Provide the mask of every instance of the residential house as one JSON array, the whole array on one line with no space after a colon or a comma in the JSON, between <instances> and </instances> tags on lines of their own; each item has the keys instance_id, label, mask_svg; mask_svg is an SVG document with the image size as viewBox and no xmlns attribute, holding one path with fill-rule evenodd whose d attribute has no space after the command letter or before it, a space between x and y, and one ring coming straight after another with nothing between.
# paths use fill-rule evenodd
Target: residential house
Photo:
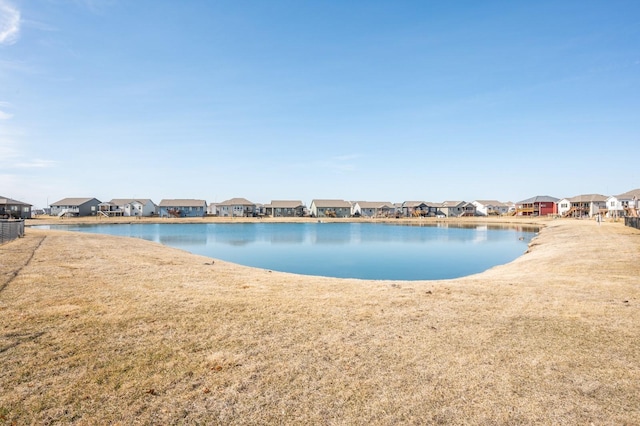
<instances>
[{"instance_id":1,"label":"residential house","mask_svg":"<svg viewBox=\"0 0 640 426\"><path fill-rule=\"evenodd\" d=\"M301 201L297 200L272 200L270 204L265 205L265 214L269 216L276 217L301 217L305 214L305 210L306 206Z\"/></svg>"},{"instance_id":2,"label":"residential house","mask_svg":"<svg viewBox=\"0 0 640 426\"><path fill-rule=\"evenodd\" d=\"M557 213L564 217L593 217L599 214L606 214L606 207L607 197L599 194L587 194L559 200Z\"/></svg>"},{"instance_id":3,"label":"residential house","mask_svg":"<svg viewBox=\"0 0 640 426\"><path fill-rule=\"evenodd\" d=\"M207 215L216 216L218 215L218 203L210 203L207 209Z\"/></svg>"},{"instance_id":4,"label":"residential house","mask_svg":"<svg viewBox=\"0 0 640 426\"><path fill-rule=\"evenodd\" d=\"M217 204L218 217L253 217L257 215L257 207L255 203L243 198L233 198Z\"/></svg>"},{"instance_id":5,"label":"residential house","mask_svg":"<svg viewBox=\"0 0 640 426\"><path fill-rule=\"evenodd\" d=\"M334 217L343 218L350 217L351 213L351 203L343 200L337 200L319 199L317 200L312 200L310 208L312 217Z\"/></svg>"},{"instance_id":6,"label":"residential house","mask_svg":"<svg viewBox=\"0 0 640 426\"><path fill-rule=\"evenodd\" d=\"M19 201L12 199L6 197L0 196L0 219L7 219L11 218L16 219L30 219L32 216L32 205Z\"/></svg>"},{"instance_id":7,"label":"residential house","mask_svg":"<svg viewBox=\"0 0 640 426\"><path fill-rule=\"evenodd\" d=\"M471 202L475 207L477 215L482 216L500 216L508 214L512 206L512 205L508 203L504 203L496 200L476 200Z\"/></svg>"},{"instance_id":8,"label":"residential house","mask_svg":"<svg viewBox=\"0 0 640 426\"><path fill-rule=\"evenodd\" d=\"M395 208L393 204L389 202L375 202L360 201L353 203L352 212L352 216L356 216L372 218L390 217L395 214Z\"/></svg>"},{"instance_id":9,"label":"residential house","mask_svg":"<svg viewBox=\"0 0 640 426\"><path fill-rule=\"evenodd\" d=\"M444 201L440 206L439 211L447 217L452 217L475 216L476 214L476 208L474 204L463 201Z\"/></svg>"},{"instance_id":10,"label":"residential house","mask_svg":"<svg viewBox=\"0 0 640 426\"><path fill-rule=\"evenodd\" d=\"M547 196L536 196L525 200L517 202L515 211L517 216L540 216L558 214L558 198Z\"/></svg>"},{"instance_id":11,"label":"residential house","mask_svg":"<svg viewBox=\"0 0 640 426\"><path fill-rule=\"evenodd\" d=\"M608 217L622 217L627 216L638 217L640 206L640 189L635 189L625 193L609 197L606 201L607 207L607 213Z\"/></svg>"},{"instance_id":12,"label":"residential house","mask_svg":"<svg viewBox=\"0 0 640 426\"><path fill-rule=\"evenodd\" d=\"M393 205L394 207L394 211L393 215L397 218L403 216L403 203L394 203Z\"/></svg>"},{"instance_id":13,"label":"residential house","mask_svg":"<svg viewBox=\"0 0 640 426\"><path fill-rule=\"evenodd\" d=\"M79 217L90 216L95 216L98 211L98 207L101 202L95 198L65 198L50 205L51 209L51 215L60 217L69 216L75 216Z\"/></svg>"},{"instance_id":14,"label":"residential house","mask_svg":"<svg viewBox=\"0 0 640 426\"><path fill-rule=\"evenodd\" d=\"M163 199L158 206L159 208L159 215L162 217L174 217L178 218L187 217L205 217L207 209L207 204L205 200L195 199Z\"/></svg>"},{"instance_id":15,"label":"residential house","mask_svg":"<svg viewBox=\"0 0 640 426\"><path fill-rule=\"evenodd\" d=\"M421 217L434 216L437 214L438 208L435 204L422 201L406 201L402 203L402 216L407 217Z\"/></svg>"},{"instance_id":16,"label":"residential house","mask_svg":"<svg viewBox=\"0 0 640 426\"><path fill-rule=\"evenodd\" d=\"M156 215L158 212L158 207L154 202L149 199L112 199L112 201L100 203L98 208L100 213L106 216L144 217L150 217Z\"/></svg>"}]
</instances>

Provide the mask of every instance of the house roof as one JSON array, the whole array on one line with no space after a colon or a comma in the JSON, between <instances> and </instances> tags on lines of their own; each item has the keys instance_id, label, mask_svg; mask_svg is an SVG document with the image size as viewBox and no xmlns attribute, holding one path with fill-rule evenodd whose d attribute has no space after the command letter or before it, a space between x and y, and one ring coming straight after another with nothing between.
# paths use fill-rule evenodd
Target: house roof
<instances>
[{"instance_id":1,"label":"house roof","mask_svg":"<svg viewBox=\"0 0 640 426\"><path fill-rule=\"evenodd\" d=\"M389 202L376 202L358 201L357 203L360 207L361 208L394 208L393 204Z\"/></svg>"},{"instance_id":2,"label":"house roof","mask_svg":"<svg viewBox=\"0 0 640 426\"><path fill-rule=\"evenodd\" d=\"M518 204L528 204L533 203L548 202L552 202L556 203L560 200L559 199L549 196L537 196L518 202Z\"/></svg>"},{"instance_id":3,"label":"house roof","mask_svg":"<svg viewBox=\"0 0 640 426\"><path fill-rule=\"evenodd\" d=\"M423 201L406 201L402 203L403 208L404 207L411 208L420 206L421 204L427 205L427 203Z\"/></svg>"},{"instance_id":4,"label":"house roof","mask_svg":"<svg viewBox=\"0 0 640 426\"><path fill-rule=\"evenodd\" d=\"M137 202L141 204L145 205L149 203L154 203L149 199L137 199L128 198L124 199L113 199L109 202L114 205L124 205L129 204L133 202Z\"/></svg>"},{"instance_id":5,"label":"house roof","mask_svg":"<svg viewBox=\"0 0 640 426\"><path fill-rule=\"evenodd\" d=\"M579 195L568 199L569 201L573 203L588 202L606 202L607 198L606 196L598 194L587 194L583 195Z\"/></svg>"},{"instance_id":6,"label":"house roof","mask_svg":"<svg viewBox=\"0 0 640 426\"><path fill-rule=\"evenodd\" d=\"M626 199L631 200L635 197L636 199L640 199L640 188L638 188L616 196L617 199Z\"/></svg>"},{"instance_id":7,"label":"house roof","mask_svg":"<svg viewBox=\"0 0 640 426\"><path fill-rule=\"evenodd\" d=\"M501 202L497 200L476 200L473 202L480 204L484 206L505 207L507 207L510 205L507 203Z\"/></svg>"},{"instance_id":8,"label":"house roof","mask_svg":"<svg viewBox=\"0 0 640 426\"><path fill-rule=\"evenodd\" d=\"M444 201L441 206L445 208L450 207L460 207L461 205L465 205L468 204L464 201Z\"/></svg>"},{"instance_id":9,"label":"house roof","mask_svg":"<svg viewBox=\"0 0 640 426\"><path fill-rule=\"evenodd\" d=\"M304 207L304 204L299 200L272 200L271 203L266 205L266 207L277 208L293 208Z\"/></svg>"},{"instance_id":10,"label":"house roof","mask_svg":"<svg viewBox=\"0 0 640 426\"><path fill-rule=\"evenodd\" d=\"M320 199L316 199L318 200L313 200L312 203L313 204L317 207L324 208L330 208L334 207L343 208L350 208L352 204L344 200L338 200Z\"/></svg>"},{"instance_id":11,"label":"house roof","mask_svg":"<svg viewBox=\"0 0 640 426\"><path fill-rule=\"evenodd\" d=\"M0 197L0 205L14 205L33 206L30 204L26 203L16 200L1 196Z\"/></svg>"},{"instance_id":12,"label":"house roof","mask_svg":"<svg viewBox=\"0 0 640 426\"><path fill-rule=\"evenodd\" d=\"M237 205L248 206L252 206L256 205L256 204L244 198L233 198L222 202L217 205L220 206L233 206Z\"/></svg>"},{"instance_id":13,"label":"house roof","mask_svg":"<svg viewBox=\"0 0 640 426\"><path fill-rule=\"evenodd\" d=\"M79 206L91 201L94 200L98 201L99 204L101 202L95 198L65 198L63 199L51 204L51 206Z\"/></svg>"},{"instance_id":14,"label":"house roof","mask_svg":"<svg viewBox=\"0 0 640 426\"><path fill-rule=\"evenodd\" d=\"M206 201L197 199L164 199L160 202L159 207L199 207L206 206Z\"/></svg>"}]
</instances>

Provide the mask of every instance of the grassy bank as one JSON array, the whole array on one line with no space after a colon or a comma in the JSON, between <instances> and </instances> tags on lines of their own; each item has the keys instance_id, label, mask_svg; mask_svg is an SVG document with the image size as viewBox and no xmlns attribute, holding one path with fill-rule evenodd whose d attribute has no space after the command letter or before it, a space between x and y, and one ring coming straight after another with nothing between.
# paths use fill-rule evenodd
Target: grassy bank
<instances>
[{"instance_id":1,"label":"grassy bank","mask_svg":"<svg viewBox=\"0 0 640 426\"><path fill-rule=\"evenodd\" d=\"M614 222L598 226L594 221L559 220L543 222L545 226L526 254L515 261L474 276L454 280L413 282L345 280L294 275L242 267L136 239L28 229L26 237L0 247L0 423L162 424L639 424L640 416L640 232Z\"/></svg>"}]
</instances>

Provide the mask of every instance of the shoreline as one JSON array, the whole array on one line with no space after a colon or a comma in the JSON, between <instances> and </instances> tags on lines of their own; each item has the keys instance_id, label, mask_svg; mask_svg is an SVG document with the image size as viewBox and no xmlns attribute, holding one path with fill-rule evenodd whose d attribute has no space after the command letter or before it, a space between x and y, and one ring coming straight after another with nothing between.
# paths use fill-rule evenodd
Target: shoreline
<instances>
[{"instance_id":1,"label":"shoreline","mask_svg":"<svg viewBox=\"0 0 640 426\"><path fill-rule=\"evenodd\" d=\"M326 223L376 223L409 224L469 223L492 224L525 224L538 225L552 222L559 219L548 217L541 218L537 217L522 217L510 216L488 217L436 218L340 218L312 218L308 217L300 218L287 217L277 218L267 217L263 218L225 217L208 216L201 218L189 218L131 217L117 217L109 218L96 216L75 218L62 218L47 216L41 216L36 218L25 220L25 226L57 224L119 224L148 223L152 224L171 223L315 223L319 222ZM582 220L580 219L564 219L568 220Z\"/></svg>"},{"instance_id":2,"label":"shoreline","mask_svg":"<svg viewBox=\"0 0 640 426\"><path fill-rule=\"evenodd\" d=\"M15 389L0 395L0 418L8 423L74 423L345 424L445 423L450 424L632 424L640 422L640 284L640 231L619 223L560 219L534 221L542 229L523 256L475 275L449 280L419 281L373 281L296 275L237 265L192 254L145 240L30 228L24 238L0 246L0 353L2 389Z\"/></svg>"}]
</instances>

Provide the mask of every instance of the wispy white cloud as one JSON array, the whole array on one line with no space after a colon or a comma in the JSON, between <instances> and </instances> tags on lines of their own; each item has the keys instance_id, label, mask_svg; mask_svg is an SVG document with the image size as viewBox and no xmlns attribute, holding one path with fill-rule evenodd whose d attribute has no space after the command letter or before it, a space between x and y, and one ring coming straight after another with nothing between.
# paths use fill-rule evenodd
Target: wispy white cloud
<instances>
[{"instance_id":1,"label":"wispy white cloud","mask_svg":"<svg viewBox=\"0 0 640 426\"><path fill-rule=\"evenodd\" d=\"M5 108L10 107L10 104L7 102L0 101L0 120L7 120L12 118L14 114L12 114L5 112Z\"/></svg>"},{"instance_id":2,"label":"wispy white cloud","mask_svg":"<svg viewBox=\"0 0 640 426\"><path fill-rule=\"evenodd\" d=\"M19 35L20 29L20 11L6 0L0 0L0 45L4 44L9 45L15 43Z\"/></svg>"},{"instance_id":3,"label":"wispy white cloud","mask_svg":"<svg viewBox=\"0 0 640 426\"><path fill-rule=\"evenodd\" d=\"M18 162L13 166L16 168L47 168L54 167L57 163L51 160L37 159L33 159L28 161L22 162Z\"/></svg>"},{"instance_id":4,"label":"wispy white cloud","mask_svg":"<svg viewBox=\"0 0 640 426\"><path fill-rule=\"evenodd\" d=\"M29 158L28 154L17 148L15 141L0 134L0 169L8 170L27 169L34 169L51 168L57 165L56 161L37 158Z\"/></svg>"}]
</instances>

